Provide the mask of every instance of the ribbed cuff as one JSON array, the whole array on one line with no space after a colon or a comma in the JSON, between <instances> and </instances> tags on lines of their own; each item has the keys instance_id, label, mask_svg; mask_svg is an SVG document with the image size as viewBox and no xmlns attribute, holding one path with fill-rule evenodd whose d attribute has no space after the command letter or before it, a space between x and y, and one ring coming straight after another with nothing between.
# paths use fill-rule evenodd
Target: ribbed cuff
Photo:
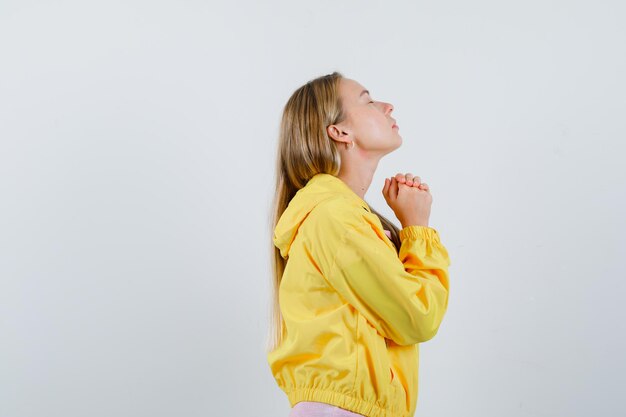
<instances>
[{"instance_id":1,"label":"ribbed cuff","mask_svg":"<svg viewBox=\"0 0 626 417\"><path fill-rule=\"evenodd\" d=\"M399 237L401 241L407 238L418 238L431 239L439 241L440 237L438 232L436 229L426 226L414 225L410 225L401 229L399 233Z\"/></svg>"}]
</instances>

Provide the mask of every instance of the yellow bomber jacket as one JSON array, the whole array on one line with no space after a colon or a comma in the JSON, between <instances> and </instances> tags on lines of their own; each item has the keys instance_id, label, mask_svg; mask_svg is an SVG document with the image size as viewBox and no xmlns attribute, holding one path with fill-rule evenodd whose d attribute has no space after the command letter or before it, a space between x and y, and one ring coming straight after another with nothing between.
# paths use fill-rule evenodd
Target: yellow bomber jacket
<instances>
[{"instance_id":1,"label":"yellow bomber jacket","mask_svg":"<svg viewBox=\"0 0 626 417\"><path fill-rule=\"evenodd\" d=\"M363 200L338 177L324 173L314 175L294 196L274 229L273 242L287 262L279 289L279 302L285 325L284 341L266 356L271 370L279 387L286 393L291 407L302 400L327 403L370 417L412 417L415 413L418 391L419 343L427 341L436 335L447 308L449 290L448 267L451 261L437 231L430 227L413 225L402 228L399 235L402 243L398 254L385 232L380 220Z\"/></svg>"}]
</instances>

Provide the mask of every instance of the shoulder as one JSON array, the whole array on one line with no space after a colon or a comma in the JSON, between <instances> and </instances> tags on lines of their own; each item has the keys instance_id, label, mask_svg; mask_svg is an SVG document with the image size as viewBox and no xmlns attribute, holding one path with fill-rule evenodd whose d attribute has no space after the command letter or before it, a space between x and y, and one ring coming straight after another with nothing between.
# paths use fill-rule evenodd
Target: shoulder
<instances>
[{"instance_id":1,"label":"shoulder","mask_svg":"<svg viewBox=\"0 0 626 417\"><path fill-rule=\"evenodd\" d=\"M334 237L340 240L350 231L355 229L360 230L364 228L371 228L378 229L381 234L384 233L382 225L377 215L371 212L356 201L344 196L339 195L324 201L317 205L311 212L309 216L309 224L317 231L324 234L324 238Z\"/></svg>"}]
</instances>

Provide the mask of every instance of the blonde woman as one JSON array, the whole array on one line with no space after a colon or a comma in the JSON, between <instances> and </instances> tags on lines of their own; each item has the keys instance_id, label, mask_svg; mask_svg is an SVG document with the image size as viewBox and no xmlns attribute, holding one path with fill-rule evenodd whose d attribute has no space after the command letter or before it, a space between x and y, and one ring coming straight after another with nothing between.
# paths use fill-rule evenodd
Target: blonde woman
<instances>
[{"instance_id":1,"label":"blonde woman","mask_svg":"<svg viewBox=\"0 0 626 417\"><path fill-rule=\"evenodd\" d=\"M285 392L292 407L290 417L366 416L371 417L411 417L415 413L418 390L419 344L436 336L447 308L449 289L449 257L437 230L428 226L432 199L428 185L410 173L396 175L385 179L381 192L400 223L401 229L372 208L364 199L382 157L400 147L402 139L392 114L393 105L375 99L361 84L335 72L309 81L293 93L283 110L277 154L275 199L272 213L273 331L267 357L271 371L279 387Z\"/></svg>"}]
</instances>

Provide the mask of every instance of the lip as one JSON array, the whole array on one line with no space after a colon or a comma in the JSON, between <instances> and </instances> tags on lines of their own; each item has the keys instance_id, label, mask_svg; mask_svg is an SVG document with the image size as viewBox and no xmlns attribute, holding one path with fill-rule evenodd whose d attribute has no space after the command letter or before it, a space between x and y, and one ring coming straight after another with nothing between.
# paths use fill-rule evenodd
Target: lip
<instances>
[{"instance_id":1,"label":"lip","mask_svg":"<svg viewBox=\"0 0 626 417\"><path fill-rule=\"evenodd\" d=\"M399 129L399 126L396 124L395 124L391 127L394 128Z\"/></svg>"}]
</instances>

